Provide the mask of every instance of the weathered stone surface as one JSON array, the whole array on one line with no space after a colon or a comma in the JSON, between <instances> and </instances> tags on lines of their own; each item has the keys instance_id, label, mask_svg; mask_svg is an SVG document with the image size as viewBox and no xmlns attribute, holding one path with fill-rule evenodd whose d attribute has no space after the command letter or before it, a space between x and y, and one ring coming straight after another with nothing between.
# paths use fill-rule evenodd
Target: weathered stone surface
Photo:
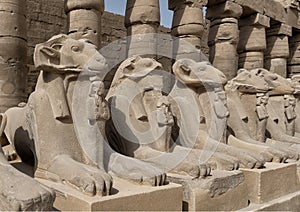
<instances>
[{"instance_id":1,"label":"weathered stone surface","mask_svg":"<svg viewBox=\"0 0 300 212\"><path fill-rule=\"evenodd\" d=\"M300 29L300 23L299 14L299 10L294 8L288 8L287 11L287 21L288 25L289 25L297 29Z\"/></svg>"},{"instance_id":2,"label":"weathered stone surface","mask_svg":"<svg viewBox=\"0 0 300 212\"><path fill-rule=\"evenodd\" d=\"M231 1L227 1L224 3L220 4L209 7L208 6L206 17L207 19L212 20L216 19L232 17L235 18L239 18L241 15L243 10L241 6Z\"/></svg>"},{"instance_id":3,"label":"weathered stone surface","mask_svg":"<svg viewBox=\"0 0 300 212\"><path fill-rule=\"evenodd\" d=\"M288 211L298 211L300 207L300 192L298 191L299 192L292 193L278 198L271 201L267 202L263 204L251 204L247 207L239 211Z\"/></svg>"},{"instance_id":4,"label":"weathered stone surface","mask_svg":"<svg viewBox=\"0 0 300 212\"><path fill-rule=\"evenodd\" d=\"M180 175L170 175L169 177L170 181L183 185L183 211L218 211L237 210L246 207L248 204L247 187L244 181L244 177L242 173L238 171L231 172L213 171L213 176L209 177L205 179L193 180L191 178L187 178Z\"/></svg>"},{"instance_id":5,"label":"weathered stone surface","mask_svg":"<svg viewBox=\"0 0 300 212\"><path fill-rule=\"evenodd\" d=\"M200 7L201 7L207 4L208 0L199 0L201 1L197 0L168 0L169 10L175 10L182 7L182 6L184 7L186 5L194 5Z\"/></svg>"},{"instance_id":6,"label":"weathered stone surface","mask_svg":"<svg viewBox=\"0 0 300 212\"><path fill-rule=\"evenodd\" d=\"M276 58L272 59L266 59L265 62L265 68L269 70L270 72L275 73L281 76L286 78L287 76L287 59L283 58Z\"/></svg>"},{"instance_id":7,"label":"weathered stone surface","mask_svg":"<svg viewBox=\"0 0 300 212\"><path fill-rule=\"evenodd\" d=\"M208 61L207 57L202 53L200 49L201 45L201 38L194 36L184 36L180 37L172 43L173 45L173 57L177 60L185 58L193 59L193 60L198 62L203 61Z\"/></svg>"},{"instance_id":8,"label":"weathered stone surface","mask_svg":"<svg viewBox=\"0 0 300 212\"><path fill-rule=\"evenodd\" d=\"M257 25L253 26L246 26L240 27L240 37L238 47L238 52L255 51L259 51L263 52L267 47L266 38L266 34L265 27L261 26L255 26Z\"/></svg>"},{"instance_id":9,"label":"weathered stone surface","mask_svg":"<svg viewBox=\"0 0 300 212\"><path fill-rule=\"evenodd\" d=\"M287 14L285 9L281 4L281 3L275 0L274 0L270 2L270 0L264 0L264 14L269 17L277 21L285 23L287 20Z\"/></svg>"},{"instance_id":10,"label":"weathered stone surface","mask_svg":"<svg viewBox=\"0 0 300 212\"><path fill-rule=\"evenodd\" d=\"M94 10L78 9L77 10L73 10L69 12L69 16L68 20L69 24L69 32L77 31L82 30L86 28L88 28L97 32L98 33L100 33L100 26L99 24L101 16L99 15L101 15L98 11Z\"/></svg>"},{"instance_id":11,"label":"weathered stone surface","mask_svg":"<svg viewBox=\"0 0 300 212\"><path fill-rule=\"evenodd\" d=\"M78 10L73 10L68 13L69 32L70 36L74 39L80 39L84 38L89 40L91 42L97 46L100 46L101 30L101 13L95 10L77 9Z\"/></svg>"},{"instance_id":12,"label":"weathered stone surface","mask_svg":"<svg viewBox=\"0 0 300 212\"><path fill-rule=\"evenodd\" d=\"M2 62L6 62L11 61L21 62L25 65L27 61L27 43L25 40L14 37L0 37L0 54ZM1 70L0 72L3 71L5 70Z\"/></svg>"},{"instance_id":13,"label":"weathered stone surface","mask_svg":"<svg viewBox=\"0 0 300 212\"><path fill-rule=\"evenodd\" d=\"M249 170L245 169L241 169L245 175L245 179L248 189L249 199L251 203L264 203L285 195L290 194L299 190L299 183L297 173L296 174L297 169L296 164L286 164L266 163L266 169Z\"/></svg>"},{"instance_id":14,"label":"weathered stone surface","mask_svg":"<svg viewBox=\"0 0 300 212\"><path fill-rule=\"evenodd\" d=\"M26 18L24 14L26 6L26 1L13 1L11 0L0 3L0 8L4 9L0 11L0 45L1 48L0 53L0 65L1 69L0 78L0 84L1 88L0 95L1 102L0 107L0 111L3 112L10 107L17 106L19 102L25 101L26 97L26 89L27 67L26 69L27 61L27 41Z\"/></svg>"},{"instance_id":15,"label":"weathered stone surface","mask_svg":"<svg viewBox=\"0 0 300 212\"><path fill-rule=\"evenodd\" d=\"M159 24L160 22L160 12L159 7L153 7L146 5L142 6L137 6L127 9L126 10L125 22L125 26L128 27L134 24L155 24L155 23Z\"/></svg>"},{"instance_id":16,"label":"weathered stone surface","mask_svg":"<svg viewBox=\"0 0 300 212\"><path fill-rule=\"evenodd\" d=\"M65 3L65 9L67 13L70 11L78 9L94 9L102 13L104 12L104 0L84 0L86 1L78 0L66 0Z\"/></svg>"},{"instance_id":17,"label":"weathered stone surface","mask_svg":"<svg viewBox=\"0 0 300 212\"><path fill-rule=\"evenodd\" d=\"M292 36L292 27L289 25L282 23L280 24L279 24L272 26L265 32L267 32L267 36L280 35Z\"/></svg>"},{"instance_id":18,"label":"weathered stone surface","mask_svg":"<svg viewBox=\"0 0 300 212\"><path fill-rule=\"evenodd\" d=\"M210 60L214 67L215 67L220 70L226 75L227 79L231 79L236 76L237 69L238 65L238 57L236 47L237 46L225 41L224 43L216 43L214 46L210 47Z\"/></svg>"},{"instance_id":19,"label":"weathered stone surface","mask_svg":"<svg viewBox=\"0 0 300 212\"><path fill-rule=\"evenodd\" d=\"M296 43L290 43L290 51L289 64L294 65L300 64L300 42Z\"/></svg>"},{"instance_id":20,"label":"weathered stone surface","mask_svg":"<svg viewBox=\"0 0 300 212\"><path fill-rule=\"evenodd\" d=\"M126 8L129 9L134 8L132 7L145 6L157 7L159 1L157 0L141 0L137 1L127 1L127 3Z\"/></svg>"},{"instance_id":21,"label":"weathered stone surface","mask_svg":"<svg viewBox=\"0 0 300 212\"><path fill-rule=\"evenodd\" d=\"M1 37L6 36L17 37L21 38L25 40L27 39L26 28L26 18L24 15L16 13L13 13L5 11L0 11L0 18L1 16L0 23L0 35Z\"/></svg>"},{"instance_id":22,"label":"weathered stone surface","mask_svg":"<svg viewBox=\"0 0 300 212\"><path fill-rule=\"evenodd\" d=\"M101 16L104 11L104 0L89 0L84 2L77 0L65 0L65 12L68 17L68 31L71 37L78 40L83 38L88 40L96 46L100 48L101 40Z\"/></svg>"},{"instance_id":23,"label":"weathered stone surface","mask_svg":"<svg viewBox=\"0 0 300 212\"><path fill-rule=\"evenodd\" d=\"M265 52L265 56L268 58L288 58L289 56L289 47L288 36L284 35L281 35L277 36L271 36L267 37L267 48Z\"/></svg>"},{"instance_id":24,"label":"weathered stone surface","mask_svg":"<svg viewBox=\"0 0 300 212\"><path fill-rule=\"evenodd\" d=\"M22 0L18 1L14 0L8 0L6 1L1 3L0 7L0 11L4 12L8 12L14 14L22 15L26 17L27 15L26 0Z\"/></svg>"},{"instance_id":25,"label":"weathered stone surface","mask_svg":"<svg viewBox=\"0 0 300 212\"><path fill-rule=\"evenodd\" d=\"M181 211L182 207L182 186L172 183L162 187L156 187L142 186L138 184L131 183L118 178L114 178L114 186L112 190L112 194L109 196L100 198L98 197L89 197L80 193L76 190L68 187L64 185L40 179L38 179L41 183L55 190L57 197L54 203L54 208L60 211Z\"/></svg>"},{"instance_id":26,"label":"weathered stone surface","mask_svg":"<svg viewBox=\"0 0 300 212\"><path fill-rule=\"evenodd\" d=\"M130 35L149 34L147 33L157 33L158 29L158 25L156 24L140 24L136 25L133 25L129 27L127 27L127 34Z\"/></svg>"},{"instance_id":27,"label":"weathered stone surface","mask_svg":"<svg viewBox=\"0 0 300 212\"><path fill-rule=\"evenodd\" d=\"M262 52L244 52L246 53L241 53L239 56L239 68L244 68L250 70L255 68L259 68L264 67L264 53Z\"/></svg>"},{"instance_id":28,"label":"weathered stone surface","mask_svg":"<svg viewBox=\"0 0 300 212\"><path fill-rule=\"evenodd\" d=\"M256 14L246 17L243 18L239 20L239 26L250 26L254 25L266 27L266 28L270 27L270 18L266 16L259 13L256 13Z\"/></svg>"},{"instance_id":29,"label":"weathered stone surface","mask_svg":"<svg viewBox=\"0 0 300 212\"><path fill-rule=\"evenodd\" d=\"M292 75L295 74L299 74L300 72L300 65L289 65L288 68L288 73Z\"/></svg>"},{"instance_id":30,"label":"weathered stone surface","mask_svg":"<svg viewBox=\"0 0 300 212\"><path fill-rule=\"evenodd\" d=\"M239 37L239 31L237 23L227 22L223 23L217 24L212 23L212 25L210 28L208 39L208 45L210 46L215 44L216 43L225 42L229 42L233 44L234 45L238 43Z\"/></svg>"},{"instance_id":31,"label":"weathered stone surface","mask_svg":"<svg viewBox=\"0 0 300 212\"><path fill-rule=\"evenodd\" d=\"M234 2L242 6L248 10L251 10L251 12L255 11L259 13L264 14L264 4L263 6L264 1L260 0L252 0L251 2L246 0L234 0ZM248 12L247 10L246 12ZM268 1L269 3L269 0Z\"/></svg>"},{"instance_id":32,"label":"weathered stone surface","mask_svg":"<svg viewBox=\"0 0 300 212\"><path fill-rule=\"evenodd\" d=\"M202 35L204 30L204 26L201 24L187 24L189 25L185 25L176 27L175 26L172 30L171 34L175 36L192 35L196 36L200 36Z\"/></svg>"},{"instance_id":33,"label":"weathered stone surface","mask_svg":"<svg viewBox=\"0 0 300 212\"><path fill-rule=\"evenodd\" d=\"M187 42L193 45L194 46L196 47L194 48L200 49L201 47L201 37L196 37L198 36L189 35L191 36L183 36L178 38L183 42Z\"/></svg>"},{"instance_id":34,"label":"weathered stone surface","mask_svg":"<svg viewBox=\"0 0 300 212\"><path fill-rule=\"evenodd\" d=\"M135 34L129 38L127 42L128 48L128 56L130 57L140 55L152 55L152 56L157 54L157 45L156 41L157 39L156 34Z\"/></svg>"},{"instance_id":35,"label":"weathered stone surface","mask_svg":"<svg viewBox=\"0 0 300 212\"><path fill-rule=\"evenodd\" d=\"M13 167L4 159L1 151L1 163L0 167L1 175L0 206L0 211L46 211L51 210L55 198L55 194L51 189L47 188L41 184L30 177L20 172Z\"/></svg>"},{"instance_id":36,"label":"weathered stone surface","mask_svg":"<svg viewBox=\"0 0 300 212\"><path fill-rule=\"evenodd\" d=\"M203 25L203 20L202 7L196 7L186 6L184 7L183 7L174 11L172 27L176 27L189 24L199 24Z\"/></svg>"}]
</instances>

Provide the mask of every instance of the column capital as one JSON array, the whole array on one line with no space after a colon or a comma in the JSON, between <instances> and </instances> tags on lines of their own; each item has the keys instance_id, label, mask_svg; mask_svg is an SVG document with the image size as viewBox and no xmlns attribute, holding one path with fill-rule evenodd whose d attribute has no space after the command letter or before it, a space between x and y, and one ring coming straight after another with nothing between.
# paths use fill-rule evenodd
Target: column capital
<instances>
[{"instance_id":1,"label":"column capital","mask_svg":"<svg viewBox=\"0 0 300 212\"><path fill-rule=\"evenodd\" d=\"M240 5L231 1L226 1L226 2L216 5L214 5L210 7L208 7L207 11L206 18L210 20L226 18L240 18L241 14L242 16L243 9Z\"/></svg>"},{"instance_id":2,"label":"column capital","mask_svg":"<svg viewBox=\"0 0 300 212\"><path fill-rule=\"evenodd\" d=\"M104 0L65 0L65 12L67 13L73 10L80 9L94 9L102 13L104 12Z\"/></svg>"},{"instance_id":3,"label":"column capital","mask_svg":"<svg viewBox=\"0 0 300 212\"><path fill-rule=\"evenodd\" d=\"M270 18L266 16L259 13L257 13L242 19L240 19L239 24L239 26L243 27L244 26L262 26L266 28L269 28L270 26Z\"/></svg>"},{"instance_id":4,"label":"column capital","mask_svg":"<svg viewBox=\"0 0 300 212\"><path fill-rule=\"evenodd\" d=\"M267 36L281 35L292 36L292 27L288 25L283 23L278 23L280 24L277 24L273 26L270 27L272 28L267 29Z\"/></svg>"},{"instance_id":5,"label":"column capital","mask_svg":"<svg viewBox=\"0 0 300 212\"><path fill-rule=\"evenodd\" d=\"M167 1L169 2L169 9L173 11L185 6L185 5L189 5L194 7L198 7L201 8L208 3L208 0L171 0Z\"/></svg>"}]
</instances>

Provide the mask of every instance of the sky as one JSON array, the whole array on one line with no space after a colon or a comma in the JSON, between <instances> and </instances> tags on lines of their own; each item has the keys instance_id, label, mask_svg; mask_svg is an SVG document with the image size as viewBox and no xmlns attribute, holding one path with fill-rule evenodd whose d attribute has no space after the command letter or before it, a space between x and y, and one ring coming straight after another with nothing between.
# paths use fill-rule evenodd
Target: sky
<instances>
[{"instance_id":1,"label":"sky","mask_svg":"<svg viewBox=\"0 0 300 212\"><path fill-rule=\"evenodd\" d=\"M105 0L105 10L116 14L125 15L126 4L126 0ZM172 21L172 17L173 13L172 11L168 10L168 1L166 0L160 0L161 14L161 25L168 27L171 27Z\"/></svg>"}]
</instances>

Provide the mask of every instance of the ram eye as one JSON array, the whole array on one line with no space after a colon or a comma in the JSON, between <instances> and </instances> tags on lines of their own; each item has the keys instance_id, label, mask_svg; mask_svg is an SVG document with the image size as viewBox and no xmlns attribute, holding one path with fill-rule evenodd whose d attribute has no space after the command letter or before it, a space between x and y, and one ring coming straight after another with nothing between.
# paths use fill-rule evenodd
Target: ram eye
<instances>
[{"instance_id":1,"label":"ram eye","mask_svg":"<svg viewBox=\"0 0 300 212\"><path fill-rule=\"evenodd\" d=\"M190 68L185 65L181 65L180 68L185 72L189 73L192 71L189 69Z\"/></svg>"},{"instance_id":2,"label":"ram eye","mask_svg":"<svg viewBox=\"0 0 300 212\"><path fill-rule=\"evenodd\" d=\"M80 50L81 49L77 46L72 46L71 49L73 52L79 52Z\"/></svg>"}]
</instances>

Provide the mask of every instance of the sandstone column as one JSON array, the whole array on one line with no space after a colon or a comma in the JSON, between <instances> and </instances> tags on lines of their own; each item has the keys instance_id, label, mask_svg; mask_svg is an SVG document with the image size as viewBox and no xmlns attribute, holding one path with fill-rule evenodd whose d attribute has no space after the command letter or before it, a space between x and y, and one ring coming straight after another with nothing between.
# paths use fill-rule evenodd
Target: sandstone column
<instances>
[{"instance_id":1,"label":"sandstone column","mask_svg":"<svg viewBox=\"0 0 300 212\"><path fill-rule=\"evenodd\" d=\"M26 0L7 0L5 1L0 1L0 71L0 113L11 107L17 105L21 102L26 100L27 62L27 42L26 19Z\"/></svg>"},{"instance_id":2,"label":"sandstone column","mask_svg":"<svg viewBox=\"0 0 300 212\"><path fill-rule=\"evenodd\" d=\"M227 1L221 4L213 5L208 4L207 15L206 17L211 21L210 29L209 33L208 44L210 48L210 52L209 54L211 63L225 74L228 80L230 80L236 76L238 67L238 59L237 48L239 37L238 20L242 14L243 10L241 6L231 1Z\"/></svg>"},{"instance_id":3,"label":"sandstone column","mask_svg":"<svg viewBox=\"0 0 300 212\"><path fill-rule=\"evenodd\" d=\"M264 52L267 46L266 39L266 28L270 26L270 18L261 14L257 13L257 14L241 19L239 23L240 29L240 38L238 46L239 58L239 68L243 68L251 70L257 68L264 68Z\"/></svg>"},{"instance_id":4,"label":"sandstone column","mask_svg":"<svg viewBox=\"0 0 300 212\"><path fill-rule=\"evenodd\" d=\"M294 75L299 75L300 73L300 34L299 32L295 32L294 34L289 40L290 54L288 64L288 74L290 77Z\"/></svg>"},{"instance_id":5,"label":"sandstone column","mask_svg":"<svg viewBox=\"0 0 300 212\"><path fill-rule=\"evenodd\" d=\"M104 0L65 0L65 11L68 16L68 27L69 25L68 33L72 38L77 39L85 38L89 40L94 44L99 47L101 42L101 16L104 11Z\"/></svg>"},{"instance_id":6,"label":"sandstone column","mask_svg":"<svg viewBox=\"0 0 300 212\"><path fill-rule=\"evenodd\" d=\"M204 25L203 12L202 13L203 5L207 4L206 0L169 0L169 9L174 11L172 27L172 33L171 31L172 36L175 36L179 38L174 45L174 53L176 59L185 58L190 58L196 61L200 61L202 60L200 52L202 37L204 29Z\"/></svg>"},{"instance_id":7,"label":"sandstone column","mask_svg":"<svg viewBox=\"0 0 300 212\"><path fill-rule=\"evenodd\" d=\"M147 55L152 57L156 57L157 51L157 45L156 34L160 25L160 11L159 0L127 0L126 12L125 19L125 26L127 29L127 36L132 36L127 40L128 56L129 57L136 55Z\"/></svg>"},{"instance_id":8,"label":"sandstone column","mask_svg":"<svg viewBox=\"0 0 300 212\"><path fill-rule=\"evenodd\" d=\"M273 26L271 26L271 28L267 30L267 49L265 52L265 68L269 70L274 73L276 73L280 75L285 78L287 77L287 60L289 57L289 36L292 36L292 27L288 25L280 23Z\"/></svg>"}]
</instances>

